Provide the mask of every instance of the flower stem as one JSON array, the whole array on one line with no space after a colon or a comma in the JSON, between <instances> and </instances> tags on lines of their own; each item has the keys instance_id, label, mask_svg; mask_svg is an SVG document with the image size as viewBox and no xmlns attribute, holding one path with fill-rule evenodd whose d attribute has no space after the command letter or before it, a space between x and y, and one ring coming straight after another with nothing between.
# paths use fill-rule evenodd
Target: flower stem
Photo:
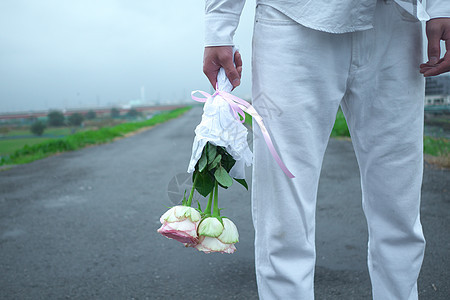
<instances>
[{"instance_id":1,"label":"flower stem","mask_svg":"<svg viewBox=\"0 0 450 300\"><path fill-rule=\"evenodd\" d=\"M218 205L218 184L216 180L215 184L214 193L214 201L213 212L212 216L219 217L220 215L220 213Z\"/></svg>"},{"instance_id":2,"label":"flower stem","mask_svg":"<svg viewBox=\"0 0 450 300\"><path fill-rule=\"evenodd\" d=\"M207 215L211 215L211 209L213 196L214 192L212 190L210 194L209 193L209 198L206 209L205 209L203 213Z\"/></svg>"},{"instance_id":3,"label":"flower stem","mask_svg":"<svg viewBox=\"0 0 450 300\"><path fill-rule=\"evenodd\" d=\"M194 181L193 184L189 197L187 202L187 206L189 206L190 208L191 205L194 193L197 181L199 177L199 174L196 175L198 176L196 176Z\"/></svg>"}]
</instances>

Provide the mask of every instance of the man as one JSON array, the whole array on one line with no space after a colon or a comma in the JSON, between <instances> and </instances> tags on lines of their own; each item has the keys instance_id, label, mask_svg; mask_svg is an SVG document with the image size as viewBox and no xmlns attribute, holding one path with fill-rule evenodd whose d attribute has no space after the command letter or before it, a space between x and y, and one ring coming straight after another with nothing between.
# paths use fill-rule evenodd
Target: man
<instances>
[{"instance_id":1,"label":"man","mask_svg":"<svg viewBox=\"0 0 450 300\"><path fill-rule=\"evenodd\" d=\"M420 65L422 44L421 24L416 17L426 14L415 0L344 0L336 1L314 0L257 0L252 59L253 83L253 104L256 109L265 107L267 101L275 102L283 114L265 119L285 164L297 178L288 179L271 157L262 139L254 140L254 161L252 199L252 211L255 230L255 261L259 296L263 299L314 299L313 286L315 258L315 212L318 181L323 157L339 104L346 117L360 169L363 198L363 207L369 228L368 265L371 278L373 300L403 300L417 299L417 279L422 263L425 244L419 217L423 161L423 110L424 76L432 76L450 71L450 0L428 0L427 11L431 19L427 23L428 49L428 62ZM239 86L242 62L238 52L235 56L236 67L232 62L232 40L245 0L206 0L206 45L204 57L204 72L214 87L218 69L222 66L234 87ZM440 39L446 40L447 52L440 60Z\"/></svg>"}]
</instances>

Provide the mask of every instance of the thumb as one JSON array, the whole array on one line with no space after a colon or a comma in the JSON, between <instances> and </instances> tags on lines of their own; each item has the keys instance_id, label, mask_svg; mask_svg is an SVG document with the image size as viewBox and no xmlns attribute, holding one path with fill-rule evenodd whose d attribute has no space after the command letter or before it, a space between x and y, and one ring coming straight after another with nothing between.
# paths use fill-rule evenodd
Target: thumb
<instances>
[{"instance_id":1,"label":"thumb","mask_svg":"<svg viewBox=\"0 0 450 300\"><path fill-rule=\"evenodd\" d=\"M439 60L440 56L440 41L442 34L439 29L441 28L434 26L427 26L428 51L428 59L430 64L437 64Z\"/></svg>"},{"instance_id":2,"label":"thumb","mask_svg":"<svg viewBox=\"0 0 450 300\"><path fill-rule=\"evenodd\" d=\"M232 60L233 59L231 59L224 62L223 67L228 78L233 86L234 87L238 86L240 83L240 77L236 68Z\"/></svg>"}]
</instances>

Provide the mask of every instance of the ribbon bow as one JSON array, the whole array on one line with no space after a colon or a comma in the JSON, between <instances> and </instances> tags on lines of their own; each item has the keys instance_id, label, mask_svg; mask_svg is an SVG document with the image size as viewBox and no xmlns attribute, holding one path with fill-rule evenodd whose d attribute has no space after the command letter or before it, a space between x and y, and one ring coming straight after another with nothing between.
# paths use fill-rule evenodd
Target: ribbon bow
<instances>
[{"instance_id":1,"label":"ribbon bow","mask_svg":"<svg viewBox=\"0 0 450 300\"><path fill-rule=\"evenodd\" d=\"M191 97L194 101L205 103L209 98L213 98L216 96L221 96L229 104L234 116L239 122L243 123L245 120L245 115L244 111L251 115L256 122L259 126L263 135L265 141L268 147L270 152L275 160L286 175L290 178L296 178L288 169L282 161L274 147L272 140L264 124L263 119L258 113L253 106L246 101L225 91L218 90L216 86L216 91L211 95L204 91L196 90L191 92ZM199 93L206 97L204 98L194 96L195 93Z\"/></svg>"}]
</instances>

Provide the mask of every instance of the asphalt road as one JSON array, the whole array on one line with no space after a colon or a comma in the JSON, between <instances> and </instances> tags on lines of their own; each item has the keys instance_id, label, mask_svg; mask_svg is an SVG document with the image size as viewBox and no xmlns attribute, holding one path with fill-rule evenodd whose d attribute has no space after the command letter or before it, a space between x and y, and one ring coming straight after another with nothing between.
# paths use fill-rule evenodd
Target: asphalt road
<instances>
[{"instance_id":1,"label":"asphalt road","mask_svg":"<svg viewBox=\"0 0 450 300\"><path fill-rule=\"evenodd\" d=\"M185 248L179 243L162 237L156 231L160 224L159 217L176 198L177 190L183 183L192 145L193 131L200 119L201 111L198 107L181 117L139 134L104 145L86 148L75 152L66 153L0 172L0 299L258 299L254 274L253 231L250 214L250 194L236 184L221 194L223 212L237 224L240 234L236 254L206 254ZM366 264L367 230L361 207L358 169L350 141L332 139L325 158L319 191L317 227L316 299L370 299L370 284ZM423 188L422 221L428 242L425 260L419 281L420 299L450 299L450 196L448 190L450 171L433 168L426 164Z\"/></svg>"}]
</instances>

